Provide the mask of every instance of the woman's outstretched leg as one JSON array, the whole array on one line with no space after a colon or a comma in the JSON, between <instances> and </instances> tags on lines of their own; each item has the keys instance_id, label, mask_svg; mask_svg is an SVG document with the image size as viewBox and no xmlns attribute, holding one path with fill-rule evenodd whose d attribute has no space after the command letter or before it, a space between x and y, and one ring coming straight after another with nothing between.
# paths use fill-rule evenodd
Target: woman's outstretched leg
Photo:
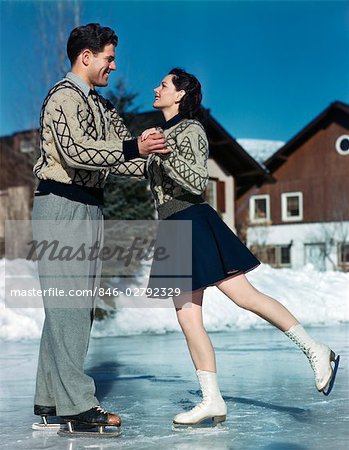
<instances>
[{"instance_id":1,"label":"woman's outstretched leg","mask_svg":"<svg viewBox=\"0 0 349 450\"><path fill-rule=\"evenodd\" d=\"M335 356L332 350L327 346L314 340L304 329L294 316L283 305L273 298L262 293L255 288L251 284L244 275L240 275L231 277L217 283L216 286L235 303L240 307L255 313L284 332L303 352L307 357L314 372L316 388L327 396L332 389L339 361L338 356L333 370L331 362L335 361Z\"/></svg>"},{"instance_id":2,"label":"woman's outstretched leg","mask_svg":"<svg viewBox=\"0 0 349 450\"><path fill-rule=\"evenodd\" d=\"M172 421L176 425L195 425L208 418L212 418L215 423L222 422L226 419L227 408L219 389L217 378L215 356L214 350L210 339L203 325L202 310L202 305L203 291L199 290L192 293L176 298L175 303L178 320L186 339L189 351L196 370L196 374L202 391L203 401L187 412L177 414Z\"/></svg>"}]
</instances>

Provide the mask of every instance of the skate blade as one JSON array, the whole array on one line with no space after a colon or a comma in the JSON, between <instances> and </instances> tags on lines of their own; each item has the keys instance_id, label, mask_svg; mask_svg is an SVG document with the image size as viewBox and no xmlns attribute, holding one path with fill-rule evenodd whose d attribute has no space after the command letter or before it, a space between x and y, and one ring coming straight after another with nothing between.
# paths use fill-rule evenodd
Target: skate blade
<instances>
[{"instance_id":1,"label":"skate blade","mask_svg":"<svg viewBox=\"0 0 349 450\"><path fill-rule=\"evenodd\" d=\"M182 424L172 423L172 430L176 432L202 433L213 432L218 432L227 431L228 427L224 425L224 421L218 422L212 419L206 419L196 424Z\"/></svg>"},{"instance_id":2,"label":"skate blade","mask_svg":"<svg viewBox=\"0 0 349 450\"><path fill-rule=\"evenodd\" d=\"M51 431L53 432L55 431L56 432L62 428L66 428L66 426L65 424L57 423L43 424L45 423L33 423L31 429L38 431L36 430L47 432Z\"/></svg>"},{"instance_id":3,"label":"skate blade","mask_svg":"<svg viewBox=\"0 0 349 450\"><path fill-rule=\"evenodd\" d=\"M114 438L120 436L123 430L119 429L116 431L106 430L103 426L103 431L100 430L100 427L86 427L86 431L83 429L78 429L70 431L69 429L63 429L59 430L57 434L60 436L69 437L84 437L105 438Z\"/></svg>"},{"instance_id":4,"label":"skate blade","mask_svg":"<svg viewBox=\"0 0 349 450\"><path fill-rule=\"evenodd\" d=\"M328 396L332 390L335 380L339 364L340 360L340 355L338 355L336 359L334 361L334 365L331 379L326 390L325 389L322 391L325 396Z\"/></svg>"}]
</instances>

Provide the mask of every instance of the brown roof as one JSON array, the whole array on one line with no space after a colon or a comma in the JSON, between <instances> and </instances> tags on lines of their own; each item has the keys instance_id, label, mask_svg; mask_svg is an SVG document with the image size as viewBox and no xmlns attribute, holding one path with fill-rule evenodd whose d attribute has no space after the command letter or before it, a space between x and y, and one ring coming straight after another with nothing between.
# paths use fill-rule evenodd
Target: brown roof
<instances>
[{"instance_id":1,"label":"brown roof","mask_svg":"<svg viewBox=\"0 0 349 450\"><path fill-rule=\"evenodd\" d=\"M229 171L235 179L236 193L237 199L250 188L255 185L259 186L265 183L271 183L275 182L274 178L270 175L268 171L262 166L238 144L238 143L213 117L206 109L207 118L206 121L206 128L210 149L210 156L222 167Z\"/></svg>"},{"instance_id":2,"label":"brown roof","mask_svg":"<svg viewBox=\"0 0 349 450\"><path fill-rule=\"evenodd\" d=\"M296 135L268 159L264 163L270 173L274 173L277 169L285 163L290 155L294 152L306 141L316 133L320 129L324 128L334 121L349 129L349 105L338 101L331 103L331 104Z\"/></svg>"}]
</instances>

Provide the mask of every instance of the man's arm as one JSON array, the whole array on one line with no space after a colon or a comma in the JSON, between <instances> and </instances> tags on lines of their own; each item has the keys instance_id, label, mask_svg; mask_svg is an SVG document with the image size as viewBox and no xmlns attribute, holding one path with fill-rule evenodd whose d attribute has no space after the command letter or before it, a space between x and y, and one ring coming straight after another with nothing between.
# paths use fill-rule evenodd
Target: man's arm
<instances>
[{"instance_id":1,"label":"man's arm","mask_svg":"<svg viewBox=\"0 0 349 450\"><path fill-rule=\"evenodd\" d=\"M60 91L58 96L53 95L46 107L43 119L44 121L44 128L49 127L52 132L53 138L60 153L69 166L77 169L96 170L113 167L120 163L139 157L141 155L147 155L153 152L166 153L165 146L165 140L161 135L153 137L146 142L141 143L140 138L135 141L130 139L123 141L123 139L131 136L128 131L119 135L115 134L114 139L102 140L96 140L86 135L78 118L81 107L81 100L79 96L77 98L75 92L67 89L68 93ZM53 139L49 135L47 139ZM45 140L45 131L43 135Z\"/></svg>"},{"instance_id":2,"label":"man's arm","mask_svg":"<svg viewBox=\"0 0 349 450\"><path fill-rule=\"evenodd\" d=\"M103 98L103 102L104 102L109 114L109 131L111 140L118 139L122 140L127 139L125 142L128 148L132 146L137 149L140 155L146 156L152 153L156 153L165 154L171 151L166 148L166 141L161 133L157 132L148 137L147 141L142 141L141 136L136 138L132 138L131 134L119 114L110 101Z\"/></svg>"},{"instance_id":3,"label":"man's arm","mask_svg":"<svg viewBox=\"0 0 349 450\"><path fill-rule=\"evenodd\" d=\"M96 170L113 167L117 164L139 156L138 148L134 149L130 149L124 153L124 147L123 142L119 137L109 141L103 140L95 140L84 134L82 127L78 119L79 109L81 106L79 99L74 98L74 92L68 94L60 92L60 96L52 97L47 105L44 117L44 125L50 127L57 146L63 158L69 166L79 169Z\"/></svg>"},{"instance_id":4,"label":"man's arm","mask_svg":"<svg viewBox=\"0 0 349 450\"><path fill-rule=\"evenodd\" d=\"M143 179L147 178L146 167L146 160L141 158L137 158L130 161L126 162L119 163L111 169L109 173L113 175L118 175L130 177L134 177L139 179Z\"/></svg>"}]
</instances>

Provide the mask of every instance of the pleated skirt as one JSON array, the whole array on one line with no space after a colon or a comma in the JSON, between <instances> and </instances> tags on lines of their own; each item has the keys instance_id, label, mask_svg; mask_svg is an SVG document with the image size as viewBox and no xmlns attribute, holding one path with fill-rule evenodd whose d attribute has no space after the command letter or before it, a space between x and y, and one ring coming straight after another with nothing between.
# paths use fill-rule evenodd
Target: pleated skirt
<instances>
[{"instance_id":1,"label":"pleated skirt","mask_svg":"<svg viewBox=\"0 0 349 450\"><path fill-rule=\"evenodd\" d=\"M203 289L233 275L246 273L258 266L260 262L223 221L214 209L209 204L196 204L170 216L160 223L155 248L166 248L171 240L171 257L164 260L158 260L154 258L151 269L148 288L155 289L161 289L167 294L166 290L177 288L184 292L194 291L198 289ZM166 226L167 220L176 221L191 221L191 243L183 235L182 228L171 222L171 234ZM188 259L188 249L192 253Z\"/></svg>"}]
</instances>

